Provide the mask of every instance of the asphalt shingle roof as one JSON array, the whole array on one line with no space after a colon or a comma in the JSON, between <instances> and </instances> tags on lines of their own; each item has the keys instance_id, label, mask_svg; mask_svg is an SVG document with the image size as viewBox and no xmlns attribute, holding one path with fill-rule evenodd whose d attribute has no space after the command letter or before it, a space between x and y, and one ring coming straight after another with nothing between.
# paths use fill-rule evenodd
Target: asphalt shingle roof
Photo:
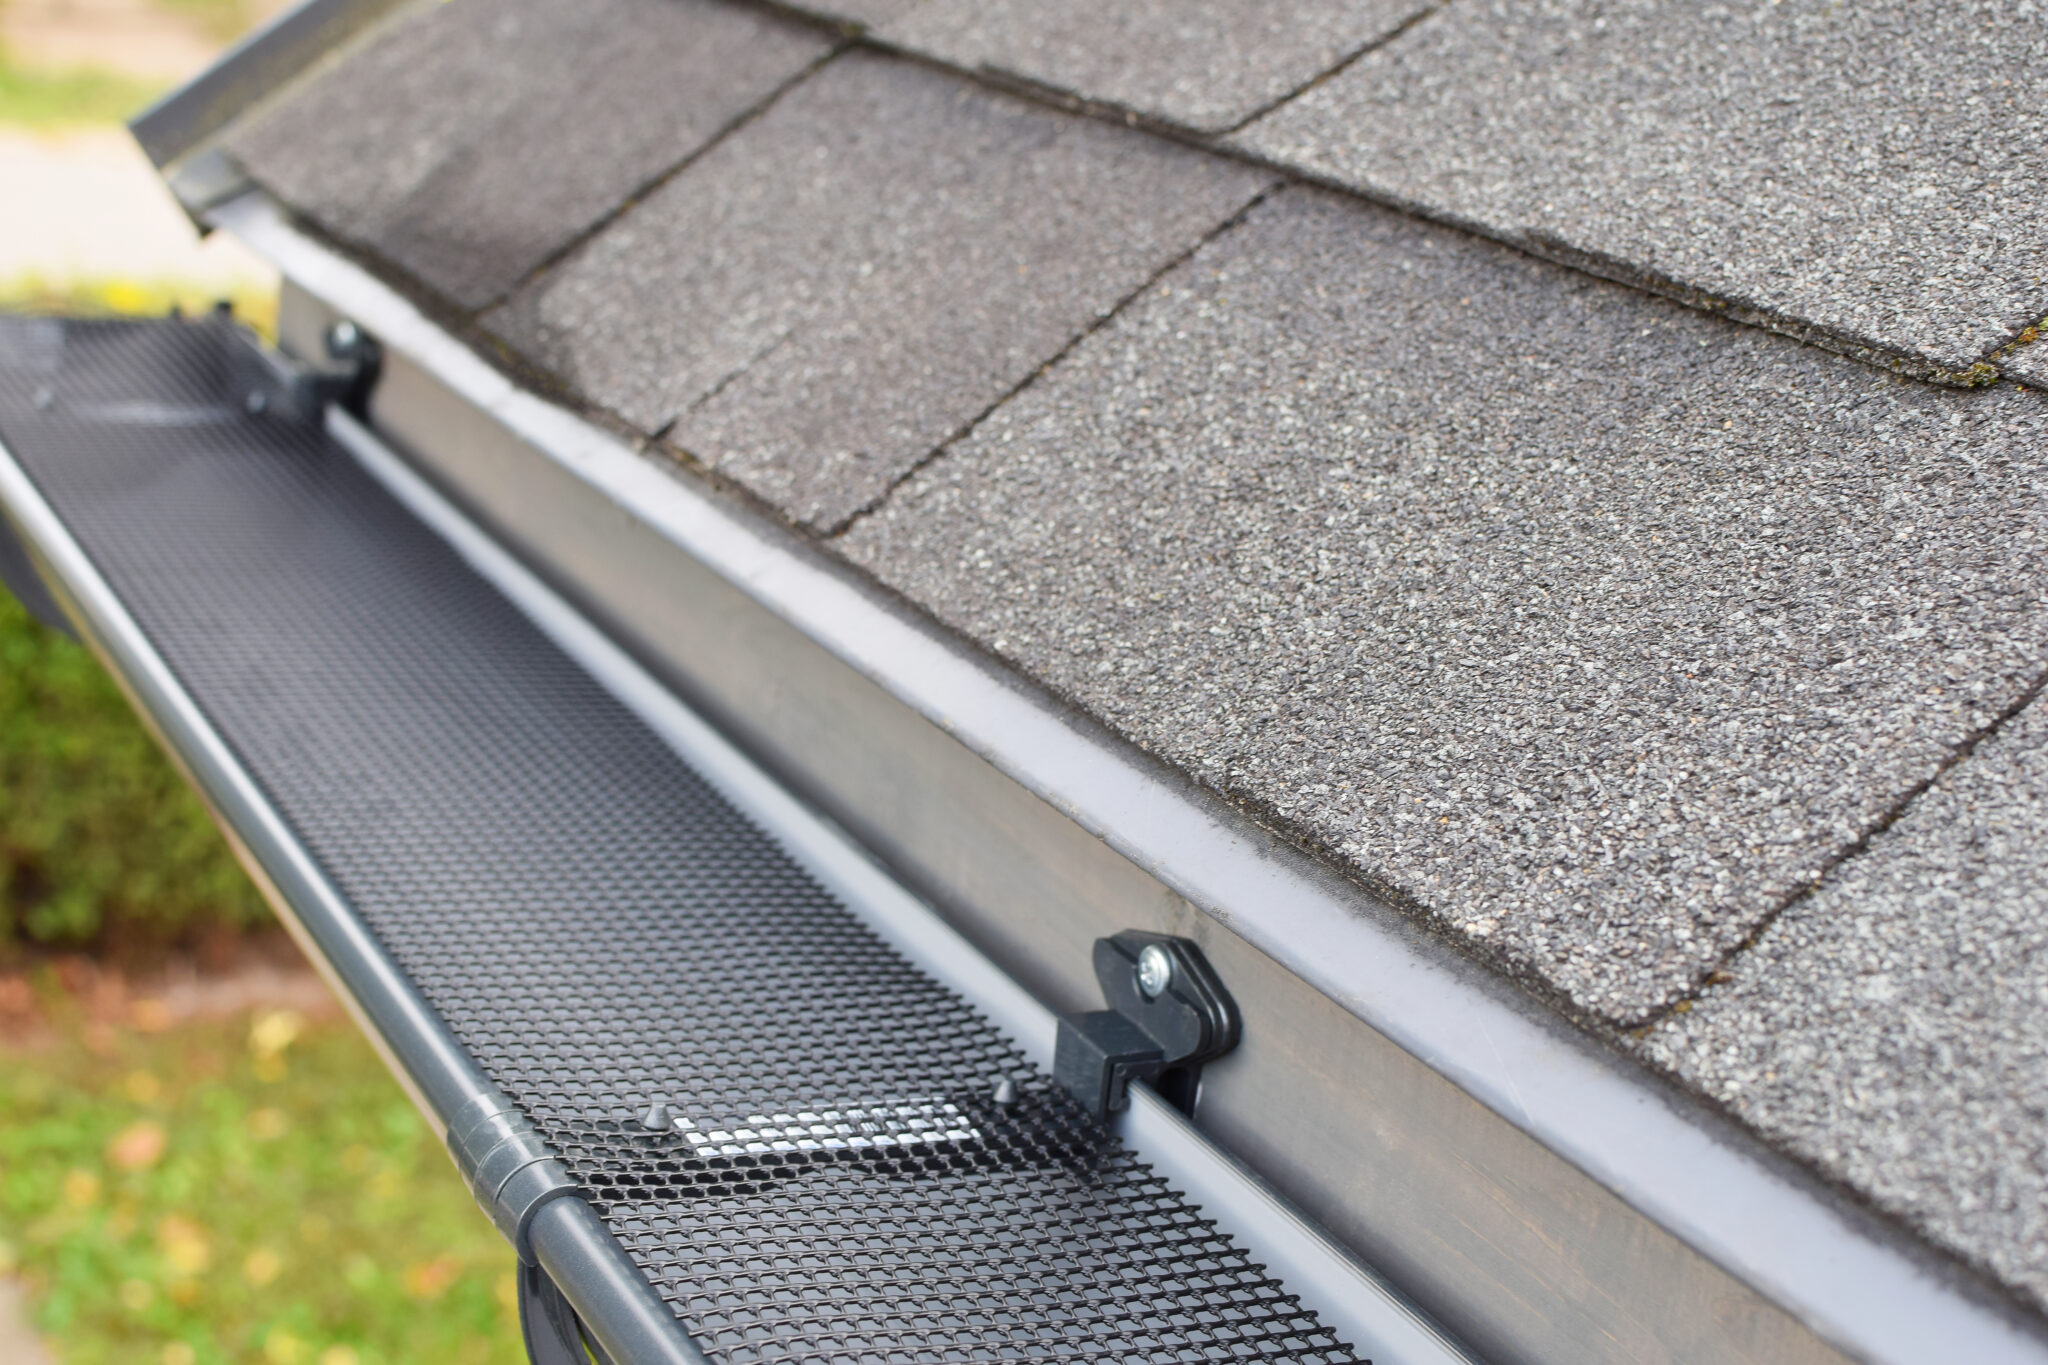
<instances>
[{"instance_id":1,"label":"asphalt shingle roof","mask_svg":"<svg viewBox=\"0 0 2048 1365\"><path fill-rule=\"evenodd\" d=\"M849 532L840 544L855 561L1154 751L1315 836L1366 874L1599 1013L1629 1023L1674 1000L2031 685L2048 657L2048 406L2017 390L1961 391L1902 381L1846 358L1579 275L1454 232L1309 190L1286 190L1193 256Z\"/></svg>"},{"instance_id":2,"label":"asphalt shingle roof","mask_svg":"<svg viewBox=\"0 0 2048 1365\"><path fill-rule=\"evenodd\" d=\"M1095 0L926 0L904 6L877 27L881 39L965 67L1019 77L1058 91L1108 102L1201 131L1224 131L1248 120L1426 10L1435 0L1299 0L1280 6L1265 0L1132 0L1112 5Z\"/></svg>"},{"instance_id":3,"label":"asphalt shingle roof","mask_svg":"<svg viewBox=\"0 0 2048 1365\"><path fill-rule=\"evenodd\" d=\"M2000 368L2014 379L2048 391L2048 344L2041 339L2042 334L2048 334L2048 322L2044 322L2040 327L2033 329L2037 336L2016 347L2008 356L2001 359Z\"/></svg>"},{"instance_id":4,"label":"asphalt shingle roof","mask_svg":"<svg viewBox=\"0 0 2048 1365\"><path fill-rule=\"evenodd\" d=\"M2037 703L1943 779L1816 894L1789 910L1688 1013L1673 1016L1651 1033L1644 1051L1760 1128L2048 1306L2048 1029L2048 838L2048 706Z\"/></svg>"},{"instance_id":5,"label":"asphalt shingle roof","mask_svg":"<svg viewBox=\"0 0 2048 1365\"><path fill-rule=\"evenodd\" d=\"M413 8L330 74L288 94L279 108L232 134L227 146L261 181L335 235L368 247L467 309L484 306L831 49L829 39L814 31L715 0L583 0L578 5L461 2Z\"/></svg>"},{"instance_id":6,"label":"asphalt shingle roof","mask_svg":"<svg viewBox=\"0 0 2048 1365\"><path fill-rule=\"evenodd\" d=\"M1908 0L1783 0L1770 4L1706 5L1684 0L1461 0L1246 130L1242 141L1267 156L1504 238L1592 258L1599 268L1766 313L1948 372L1968 371L2048 311L2048 110L2038 87L2048 64L2048 13L2034 0L1963 0L1931 6Z\"/></svg>"},{"instance_id":7,"label":"asphalt shingle roof","mask_svg":"<svg viewBox=\"0 0 2048 1365\"><path fill-rule=\"evenodd\" d=\"M846 30L714 0L456 0L418 8L234 130L228 144L280 199L603 413L741 487L946 622L1500 964L1570 1000L1593 1027L1651 1026L1639 1055L2048 1307L2039 1131L2048 1108L2048 873L2036 852L2048 815L2040 706L2007 720L2048 672L2048 398L1979 366L2048 387L2048 339L2004 349L2048 309L2048 109L2038 97L2048 32L2040 3L1697 6L1675 0L1453 0L1389 38L1405 6L1308 4L1281 30L1248 3L841 0L822 5L922 59L841 44ZM1085 113L1003 92L946 62L987 66L1091 101ZM1245 161L1246 148L1367 196L1310 188ZM1183 124L1178 141L1119 124L1102 103ZM1302 89L1225 144L1198 136Z\"/></svg>"},{"instance_id":8,"label":"asphalt shingle roof","mask_svg":"<svg viewBox=\"0 0 2048 1365\"><path fill-rule=\"evenodd\" d=\"M673 425L669 439L805 523L832 527L885 493L893 482L1272 183L1270 174L1086 120L1069 118L917 64L858 52L836 62L694 164L489 321L494 330L645 431Z\"/></svg>"}]
</instances>

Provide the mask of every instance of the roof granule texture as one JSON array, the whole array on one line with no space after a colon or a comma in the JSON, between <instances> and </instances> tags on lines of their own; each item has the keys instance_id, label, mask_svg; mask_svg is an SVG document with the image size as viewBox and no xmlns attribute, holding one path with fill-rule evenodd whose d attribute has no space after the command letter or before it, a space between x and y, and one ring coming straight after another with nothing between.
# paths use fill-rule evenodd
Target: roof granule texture
<instances>
[{"instance_id":1,"label":"roof granule texture","mask_svg":"<svg viewBox=\"0 0 2048 1365\"><path fill-rule=\"evenodd\" d=\"M2048 319L2034 328L2035 339L2018 346L1999 363L2002 371L2013 378L2042 390L2048 390Z\"/></svg>"},{"instance_id":2,"label":"roof granule texture","mask_svg":"<svg viewBox=\"0 0 2048 1365\"><path fill-rule=\"evenodd\" d=\"M1792 907L1731 968L1732 979L1654 1030L1641 1050L1687 1083L1719 1099L1754 1127L2048 1307L2048 707L2037 702L1950 772L1812 897Z\"/></svg>"},{"instance_id":3,"label":"roof granule texture","mask_svg":"<svg viewBox=\"0 0 2048 1365\"><path fill-rule=\"evenodd\" d=\"M878 30L882 39L969 69L985 69L1206 132L1224 131L1241 124L1427 9L1434 0L1308 0L1277 6L1262 0L1012 0L929 0L902 10Z\"/></svg>"},{"instance_id":4,"label":"roof granule texture","mask_svg":"<svg viewBox=\"0 0 2048 1365\"><path fill-rule=\"evenodd\" d=\"M2011 385L1971 392L1928 386L1316 190L1287 190L1214 240L840 538L844 552L963 632L1210 785L1286 822L1465 939L1613 1022L1635 1022L1676 998L2028 688L2047 656L2048 403Z\"/></svg>"},{"instance_id":5,"label":"roof granule texture","mask_svg":"<svg viewBox=\"0 0 2048 1365\"><path fill-rule=\"evenodd\" d=\"M1964 372L2048 309L2048 109L2039 84L2048 64L2048 11L2036 0L1966 0L1934 6L1903 0L1793 0L1761 5L1700 5L1687 0L1480 0L1453 5L1246 130L1242 141L1261 154L1493 235L1575 255L1600 272L1656 282L1818 327L1841 341L1896 352L1938 369Z\"/></svg>"},{"instance_id":6,"label":"roof granule texture","mask_svg":"<svg viewBox=\"0 0 2048 1365\"><path fill-rule=\"evenodd\" d=\"M598 403L728 475L802 524L830 528L884 494L891 484L1271 184L1270 174L1125 130L1039 108L916 63L857 52L839 58L724 141L485 321L504 338Z\"/></svg>"},{"instance_id":7,"label":"roof granule texture","mask_svg":"<svg viewBox=\"0 0 2048 1365\"><path fill-rule=\"evenodd\" d=\"M225 144L261 184L332 234L383 257L467 309L491 303L647 184L678 164L830 49L828 39L801 25L719 0L455 0L406 11L361 47L232 131Z\"/></svg>"}]
</instances>

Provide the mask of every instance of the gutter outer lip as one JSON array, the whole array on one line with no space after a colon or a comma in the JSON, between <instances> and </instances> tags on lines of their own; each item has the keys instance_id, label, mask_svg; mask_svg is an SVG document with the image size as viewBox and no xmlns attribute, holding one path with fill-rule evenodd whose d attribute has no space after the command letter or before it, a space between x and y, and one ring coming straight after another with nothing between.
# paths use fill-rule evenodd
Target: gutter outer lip
<instances>
[{"instance_id":1,"label":"gutter outer lip","mask_svg":"<svg viewBox=\"0 0 2048 1365\"><path fill-rule=\"evenodd\" d=\"M319 868L145 635L4 443L0 443L0 506L79 633L113 675L230 834L280 918L378 1047L415 1104L448 1138L450 1121L478 1111L511 1112L511 1102L487 1079ZM573 1186L531 1208L508 1236L517 1250L544 1265L605 1349L623 1365L709 1365L705 1358ZM502 1232L507 1230L493 1199L479 1199ZM450 1143L461 1168L460 1140Z\"/></svg>"},{"instance_id":2,"label":"gutter outer lip","mask_svg":"<svg viewBox=\"0 0 2048 1365\"><path fill-rule=\"evenodd\" d=\"M919 622L888 606L810 547L789 544L638 454L608 432L519 388L382 281L302 234L258 191L224 204L210 216L308 291L347 313L479 410L888 692L1507 1121L1855 1358L1876 1361L2048 1362L2048 1339L2012 1312L1979 1301L1833 1204L1815 1180L1735 1126L1697 1113L1476 965L1459 960L1363 893L1209 798L1151 771Z\"/></svg>"}]
</instances>

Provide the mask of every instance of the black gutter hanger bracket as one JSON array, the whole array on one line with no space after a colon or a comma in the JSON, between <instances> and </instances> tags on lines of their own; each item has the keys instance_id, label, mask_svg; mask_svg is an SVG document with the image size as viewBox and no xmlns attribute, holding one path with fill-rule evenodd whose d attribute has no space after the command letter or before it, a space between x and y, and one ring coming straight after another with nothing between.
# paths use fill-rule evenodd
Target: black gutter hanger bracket
<instances>
[{"instance_id":1,"label":"black gutter hanger bracket","mask_svg":"<svg viewBox=\"0 0 2048 1365\"><path fill-rule=\"evenodd\" d=\"M1063 1015L1059 1022L1054 1071L1057 1082L1099 1121L1128 1105L1128 1085L1135 1080L1149 1082L1182 1113L1192 1115L1202 1065L1234 1048L1240 1035L1240 1015L1234 1002L1194 942L1169 935L1129 930L1095 941L1092 961L1110 1010Z\"/></svg>"}]
</instances>

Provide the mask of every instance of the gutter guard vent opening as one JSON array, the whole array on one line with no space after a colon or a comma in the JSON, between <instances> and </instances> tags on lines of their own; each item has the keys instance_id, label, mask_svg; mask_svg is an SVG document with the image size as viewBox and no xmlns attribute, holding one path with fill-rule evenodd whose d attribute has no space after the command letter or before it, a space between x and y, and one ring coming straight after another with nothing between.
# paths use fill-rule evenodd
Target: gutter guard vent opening
<instances>
[{"instance_id":1,"label":"gutter guard vent opening","mask_svg":"<svg viewBox=\"0 0 2048 1365\"><path fill-rule=\"evenodd\" d=\"M983 1136L956 1104L944 1101L869 1108L751 1117L707 1129L689 1118L678 1119L674 1126L700 1157L777 1153L882 1150L897 1147L979 1142Z\"/></svg>"}]
</instances>

